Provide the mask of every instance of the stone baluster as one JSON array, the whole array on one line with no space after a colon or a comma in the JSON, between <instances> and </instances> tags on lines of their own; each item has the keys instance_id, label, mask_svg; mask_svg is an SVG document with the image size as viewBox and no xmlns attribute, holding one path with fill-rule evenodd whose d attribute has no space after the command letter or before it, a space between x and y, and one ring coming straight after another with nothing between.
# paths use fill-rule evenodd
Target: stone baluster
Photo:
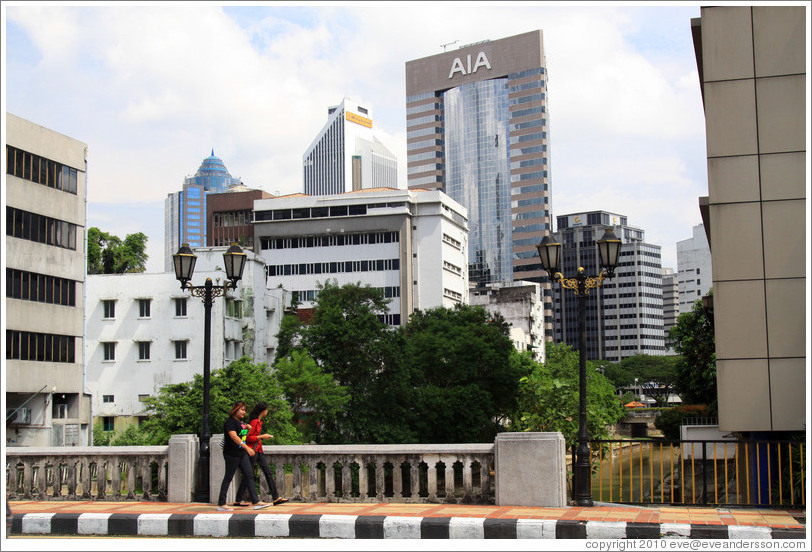
<instances>
[{"instance_id":1,"label":"stone baluster","mask_svg":"<svg viewBox=\"0 0 812 552\"><path fill-rule=\"evenodd\" d=\"M445 464L445 503L456 503L455 494L454 465L455 457L449 456L444 456L443 461Z\"/></svg>"},{"instance_id":2,"label":"stone baluster","mask_svg":"<svg viewBox=\"0 0 812 552\"><path fill-rule=\"evenodd\" d=\"M411 493L410 502L419 502L420 500L419 492L420 488L420 480L419 476L420 466L420 462L419 458L414 457L411 459L410 470L410 477Z\"/></svg>"},{"instance_id":3,"label":"stone baluster","mask_svg":"<svg viewBox=\"0 0 812 552\"><path fill-rule=\"evenodd\" d=\"M292 467L292 498L301 500L303 498L302 489L302 476L301 467L299 464L299 458L294 456L290 460Z\"/></svg>"},{"instance_id":4,"label":"stone baluster","mask_svg":"<svg viewBox=\"0 0 812 552\"><path fill-rule=\"evenodd\" d=\"M152 457L148 457L143 460L141 472L142 476L142 493L141 500L152 500Z\"/></svg>"},{"instance_id":5,"label":"stone baluster","mask_svg":"<svg viewBox=\"0 0 812 552\"><path fill-rule=\"evenodd\" d=\"M335 469L334 465L335 461L334 457L327 455L325 461L325 490L327 502L335 502Z\"/></svg>"},{"instance_id":6,"label":"stone baluster","mask_svg":"<svg viewBox=\"0 0 812 552\"><path fill-rule=\"evenodd\" d=\"M37 462L36 477L36 485L38 492L38 499L45 499L47 496L47 486L46 471L45 466L46 460L43 458Z\"/></svg>"},{"instance_id":7,"label":"stone baluster","mask_svg":"<svg viewBox=\"0 0 812 552\"><path fill-rule=\"evenodd\" d=\"M23 490L22 495L27 499L32 499L32 473L33 469L32 462L28 461L23 461Z\"/></svg>"},{"instance_id":8,"label":"stone baluster","mask_svg":"<svg viewBox=\"0 0 812 552\"><path fill-rule=\"evenodd\" d=\"M52 498L61 498L62 482L62 473L60 461L56 460L52 466L53 482L53 487Z\"/></svg>"},{"instance_id":9,"label":"stone baluster","mask_svg":"<svg viewBox=\"0 0 812 552\"><path fill-rule=\"evenodd\" d=\"M167 482L168 466L168 461L167 457L156 457L156 462L157 460L159 468L158 477L158 482L159 488L157 494L158 500L167 500L168 498L167 492L168 488Z\"/></svg>"},{"instance_id":10,"label":"stone baluster","mask_svg":"<svg viewBox=\"0 0 812 552\"><path fill-rule=\"evenodd\" d=\"M81 499L91 499L91 488L90 457L81 457L79 464L81 468L80 474L82 488Z\"/></svg>"},{"instance_id":11,"label":"stone baluster","mask_svg":"<svg viewBox=\"0 0 812 552\"><path fill-rule=\"evenodd\" d=\"M369 473L368 468L369 458L365 456L359 456L357 460L359 464L359 501L364 502L369 501L368 491L369 489Z\"/></svg>"},{"instance_id":12,"label":"stone baluster","mask_svg":"<svg viewBox=\"0 0 812 552\"><path fill-rule=\"evenodd\" d=\"M69 464L67 464L67 498L70 500L75 500L77 497L76 493L77 487L77 462L75 459L71 459Z\"/></svg>"},{"instance_id":13,"label":"stone baluster","mask_svg":"<svg viewBox=\"0 0 812 552\"><path fill-rule=\"evenodd\" d=\"M375 467L375 493L376 499L380 502L385 502L385 466L386 456L377 455L374 457Z\"/></svg>"},{"instance_id":14,"label":"stone baluster","mask_svg":"<svg viewBox=\"0 0 812 552\"><path fill-rule=\"evenodd\" d=\"M97 498L104 500L107 494L107 477L108 463L98 458L96 462L97 494Z\"/></svg>"},{"instance_id":15,"label":"stone baluster","mask_svg":"<svg viewBox=\"0 0 812 552\"><path fill-rule=\"evenodd\" d=\"M473 484L472 459L467 456L462 456L463 470L462 476L463 480L463 496L462 501L468 503L473 502Z\"/></svg>"},{"instance_id":16,"label":"stone baluster","mask_svg":"<svg viewBox=\"0 0 812 552\"><path fill-rule=\"evenodd\" d=\"M404 460L402 456L398 455L392 460L393 468L393 495L392 500L399 502L403 500L403 467L402 465Z\"/></svg>"},{"instance_id":17,"label":"stone baluster","mask_svg":"<svg viewBox=\"0 0 812 552\"><path fill-rule=\"evenodd\" d=\"M308 462L309 472L308 470L309 482L309 493L305 500L312 502L316 502L319 494L319 487L320 475L316 459L310 458L309 457Z\"/></svg>"},{"instance_id":18,"label":"stone baluster","mask_svg":"<svg viewBox=\"0 0 812 552\"><path fill-rule=\"evenodd\" d=\"M437 463L440 458L436 455L426 455L426 462L428 467L427 476L427 483L428 491L427 502L436 502L438 498L437 496L438 492L437 471Z\"/></svg>"},{"instance_id":19,"label":"stone baluster","mask_svg":"<svg viewBox=\"0 0 812 552\"><path fill-rule=\"evenodd\" d=\"M481 501L489 503L492 495L491 488L490 465L490 459L486 458L482 458L480 461L480 477Z\"/></svg>"}]
</instances>

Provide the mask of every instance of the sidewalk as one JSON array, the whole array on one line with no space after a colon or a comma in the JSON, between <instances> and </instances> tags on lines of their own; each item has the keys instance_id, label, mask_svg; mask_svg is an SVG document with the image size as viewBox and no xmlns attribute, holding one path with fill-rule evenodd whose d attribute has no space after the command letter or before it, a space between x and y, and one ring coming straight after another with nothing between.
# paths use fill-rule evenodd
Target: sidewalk
<instances>
[{"instance_id":1,"label":"sidewalk","mask_svg":"<svg viewBox=\"0 0 812 552\"><path fill-rule=\"evenodd\" d=\"M475 539L484 538L512 539L521 538L566 539L680 538L701 539L806 539L805 512L767 509L688 507L645 507L600 503L593 507L549 508L450 504L369 503L288 503L256 511L250 508L235 508L233 512L218 512L215 505L196 503L65 501L9 501L12 511L11 536L53 535L70 536L82 535L192 537L230 537L241 538L264 537L372 539L381 538L446 539L453 538Z\"/></svg>"}]
</instances>

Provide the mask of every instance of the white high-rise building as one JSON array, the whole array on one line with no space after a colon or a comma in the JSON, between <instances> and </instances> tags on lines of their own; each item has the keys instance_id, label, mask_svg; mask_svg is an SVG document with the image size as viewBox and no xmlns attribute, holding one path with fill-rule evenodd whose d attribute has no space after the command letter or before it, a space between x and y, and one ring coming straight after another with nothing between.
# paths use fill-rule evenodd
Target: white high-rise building
<instances>
[{"instance_id":1,"label":"white high-rise building","mask_svg":"<svg viewBox=\"0 0 812 552\"><path fill-rule=\"evenodd\" d=\"M373 134L373 119L369 109L346 97L339 105L328 108L328 120L324 126L307 149L303 157L304 175L304 193L310 195L331 195L368 188L398 188L397 177L397 162L395 157Z\"/></svg>"},{"instance_id":2,"label":"white high-rise building","mask_svg":"<svg viewBox=\"0 0 812 552\"><path fill-rule=\"evenodd\" d=\"M693 234L691 238L677 242L679 313L681 314L690 311L694 302L708 292L712 286L712 273L711 254L705 229L703 223L693 227Z\"/></svg>"},{"instance_id":3,"label":"white high-rise building","mask_svg":"<svg viewBox=\"0 0 812 552\"><path fill-rule=\"evenodd\" d=\"M387 324L404 325L413 310L468 303L467 240L467 211L441 191L419 190L375 189L325 196L293 195L255 201L255 250L265 258L267 265L267 285L269 289L281 285L292 292L299 302L300 315L313 307L320 285L328 280L339 285L359 283L381 289L390 300Z\"/></svg>"}]
</instances>

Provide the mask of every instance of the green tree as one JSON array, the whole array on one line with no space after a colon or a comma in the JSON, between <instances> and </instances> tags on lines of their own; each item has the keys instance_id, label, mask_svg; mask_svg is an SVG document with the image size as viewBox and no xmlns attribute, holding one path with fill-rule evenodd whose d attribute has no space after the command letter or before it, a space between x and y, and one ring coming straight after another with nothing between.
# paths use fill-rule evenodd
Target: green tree
<instances>
[{"instance_id":1,"label":"green tree","mask_svg":"<svg viewBox=\"0 0 812 552\"><path fill-rule=\"evenodd\" d=\"M277 378L288 402L293 410L293 421L302 433L306 441L319 441L321 421L334 419L345 407L349 401L349 394L347 388L340 386L331 375L324 372L306 352L294 350L289 357L280 357L275 364Z\"/></svg>"},{"instance_id":2,"label":"green tree","mask_svg":"<svg viewBox=\"0 0 812 552\"><path fill-rule=\"evenodd\" d=\"M677 352L680 356L675 368L674 385L683 402L687 404L706 404L711 412L716 411L717 396L715 341L712 322L706 313L701 298L694 302L690 311L679 315L675 325L669 332L667 345Z\"/></svg>"},{"instance_id":3,"label":"green tree","mask_svg":"<svg viewBox=\"0 0 812 552\"><path fill-rule=\"evenodd\" d=\"M632 374L637 381L644 395L654 399L659 407L666 406L668 397L674 393L677 365L680 359L676 356L635 355L621 360L620 364L621 368L625 373Z\"/></svg>"},{"instance_id":4,"label":"green tree","mask_svg":"<svg viewBox=\"0 0 812 552\"><path fill-rule=\"evenodd\" d=\"M246 356L223 368L212 372L210 379L210 428L212 435L221 432L233 402L241 400L249 404L249 409L260 399L268 404L269 413L265 420L264 430L274 435L274 444L298 444L302 442L302 436L292 421L293 414L283 396L282 390L275 375L266 364L254 364ZM201 419L203 391L203 378L201 374L196 374L193 381L169 385L161 388L156 396L148 397L145 401L145 411L151 415L138 428L144 439L143 444L162 445L167 444L170 436L174 434L199 434L201 430Z\"/></svg>"},{"instance_id":5,"label":"green tree","mask_svg":"<svg viewBox=\"0 0 812 552\"><path fill-rule=\"evenodd\" d=\"M557 431L562 433L568 446L576 444L579 422L579 354L565 343L548 345L546 351L546 363L540 364L527 357L521 360L532 367L531 373L520 380L519 397L519 408L513 418L511 429L519 431ZM608 426L620 420L625 414L611 382L596 370L596 362L587 361L587 428L590 439L605 439L609 437Z\"/></svg>"},{"instance_id":6,"label":"green tree","mask_svg":"<svg viewBox=\"0 0 812 552\"><path fill-rule=\"evenodd\" d=\"M523 364L512 357L515 352L509 333L509 326L500 314L489 314L484 308L458 304L454 309L442 307L414 312L403 329L404 348L403 361L414 379L415 428L421 441L430 443L479 442L491 441L502 427L500 422L515 410L520 378L526 374Z\"/></svg>"},{"instance_id":7,"label":"green tree","mask_svg":"<svg viewBox=\"0 0 812 552\"><path fill-rule=\"evenodd\" d=\"M140 232L127 235L123 241L119 237L102 231L96 227L90 227L87 232L87 268L88 274L111 274L144 272L148 256L146 252L147 236Z\"/></svg>"},{"instance_id":8,"label":"green tree","mask_svg":"<svg viewBox=\"0 0 812 552\"><path fill-rule=\"evenodd\" d=\"M341 285L328 281L321 285L311 324L301 326L298 331L291 331L284 337L291 346L307 351L323 371L331 375L342 387L346 387L351 397L347 406L333 417L320 420L320 436L324 443L358 443L413 442L413 435L406 429L409 404L408 378L398 370L398 334L383 321L388 312L388 301L382 291L360 283Z\"/></svg>"}]
</instances>

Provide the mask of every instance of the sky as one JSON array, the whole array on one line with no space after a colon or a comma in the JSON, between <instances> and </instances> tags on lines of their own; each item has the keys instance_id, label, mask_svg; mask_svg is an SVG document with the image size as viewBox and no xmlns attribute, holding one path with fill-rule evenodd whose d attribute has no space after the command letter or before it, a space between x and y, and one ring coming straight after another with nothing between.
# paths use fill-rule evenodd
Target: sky
<instances>
[{"instance_id":1,"label":"sky","mask_svg":"<svg viewBox=\"0 0 812 552\"><path fill-rule=\"evenodd\" d=\"M704 116L689 21L700 14L699 4L483 2L391 2L240 4L195 2L43 3L3 1L3 119L8 112L88 144L87 224L120 236L140 231L148 235L148 272L163 271L164 202L213 150L245 185L277 195L302 192L302 155L327 120L327 108L350 96L370 108L376 136L398 157L400 186L406 184L405 62L487 39L495 40L542 28L548 74L549 160L553 216L599 209L627 216L629 225L644 229L646 242L662 246L662 266L677 269L676 242L692 237L692 227L701 223L697 197L708 195Z\"/></svg>"}]
</instances>

